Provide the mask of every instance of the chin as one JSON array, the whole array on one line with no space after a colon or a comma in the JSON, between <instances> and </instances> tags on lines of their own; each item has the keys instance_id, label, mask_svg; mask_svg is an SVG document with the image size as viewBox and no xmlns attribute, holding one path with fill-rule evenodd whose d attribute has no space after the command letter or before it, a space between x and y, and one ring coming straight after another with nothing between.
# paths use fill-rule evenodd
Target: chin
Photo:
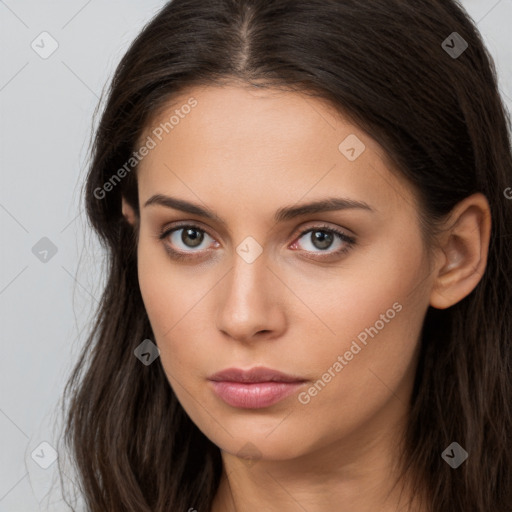
<instances>
[{"instance_id":1,"label":"chin","mask_svg":"<svg viewBox=\"0 0 512 512\"><path fill-rule=\"evenodd\" d=\"M267 421L264 428L256 428L255 421L251 420L251 427L245 428L235 428L224 422L220 422L233 437L221 428L214 433L202 430L209 439L223 451L243 459L254 462L258 460L271 460L276 461L293 459L304 455L311 445L310 432L307 439L301 436L291 435L290 430L285 425L288 420L280 420L269 427Z\"/></svg>"}]
</instances>

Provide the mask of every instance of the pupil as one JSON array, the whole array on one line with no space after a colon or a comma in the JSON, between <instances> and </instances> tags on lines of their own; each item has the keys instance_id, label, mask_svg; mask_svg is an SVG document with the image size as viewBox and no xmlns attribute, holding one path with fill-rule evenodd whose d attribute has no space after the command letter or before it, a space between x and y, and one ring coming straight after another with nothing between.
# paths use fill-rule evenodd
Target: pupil
<instances>
[{"instance_id":1,"label":"pupil","mask_svg":"<svg viewBox=\"0 0 512 512\"><path fill-rule=\"evenodd\" d=\"M332 234L321 231L312 232L312 237L313 245L320 249L324 249L328 248L332 244L333 238Z\"/></svg>"},{"instance_id":2,"label":"pupil","mask_svg":"<svg viewBox=\"0 0 512 512\"><path fill-rule=\"evenodd\" d=\"M197 230L195 229L187 229L182 231L182 241L187 245L194 247L198 246L202 242L204 235ZM192 240L192 243L188 243L188 241L186 240L186 236L187 237Z\"/></svg>"}]
</instances>

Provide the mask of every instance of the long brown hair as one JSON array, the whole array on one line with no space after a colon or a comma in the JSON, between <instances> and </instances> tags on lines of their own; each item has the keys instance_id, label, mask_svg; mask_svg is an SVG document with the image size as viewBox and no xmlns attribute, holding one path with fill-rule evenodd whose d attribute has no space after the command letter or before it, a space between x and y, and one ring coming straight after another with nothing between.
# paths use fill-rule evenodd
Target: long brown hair
<instances>
[{"instance_id":1,"label":"long brown hair","mask_svg":"<svg viewBox=\"0 0 512 512\"><path fill-rule=\"evenodd\" d=\"M280 87L327 100L378 141L421 198L421 215L428 233L434 233L436 224L461 200L475 192L484 193L491 207L492 229L487 269L473 292L448 310L427 310L402 460L403 471L413 476L418 489L427 488L430 511L511 512L512 506L512 204L505 191L512 186L512 163L509 115L500 97L494 64L473 21L455 0L174 0L166 5L142 30L117 67L93 142L84 198L87 215L108 256L107 280L90 334L65 390L65 440L76 465L82 495L90 512L209 510L223 469L219 449L199 431L180 405L171 388L159 360L145 367L133 354L143 340L154 339L138 286L136 253L137 235L120 212L122 195L139 213L136 168L118 173L130 159L145 128L159 110L189 86L227 83L230 79L256 87ZM440 455L455 440L470 454L468 460L453 470Z\"/></svg>"}]
</instances>

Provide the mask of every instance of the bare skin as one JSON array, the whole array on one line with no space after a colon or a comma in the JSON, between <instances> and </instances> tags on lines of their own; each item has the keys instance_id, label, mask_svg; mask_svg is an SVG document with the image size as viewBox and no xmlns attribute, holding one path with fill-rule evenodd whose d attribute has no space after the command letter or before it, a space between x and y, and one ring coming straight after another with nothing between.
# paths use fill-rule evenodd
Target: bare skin
<instances>
[{"instance_id":1,"label":"bare skin","mask_svg":"<svg viewBox=\"0 0 512 512\"><path fill-rule=\"evenodd\" d=\"M421 326L428 307L448 308L473 291L485 269L490 232L489 206L484 196L476 194L459 203L447 220L437 248L429 256L420 229L417 200L411 186L393 170L381 146L324 102L299 94L232 86L192 88L178 98L148 128L142 140L192 96L199 102L143 159L138 170L140 219L123 199L123 215L138 231L138 271L142 295L169 382L188 415L207 437L221 449L224 471L211 512L326 512L397 512L411 502L415 511L427 510L417 495L411 496L407 482L396 483L399 447L417 365ZM213 392L207 377L230 366L246 369L261 365L307 379L297 392L266 408L244 409L227 404ZM275 222L276 210L328 198L343 198L366 203L371 209L354 208L308 213ZM144 205L155 193L181 199L216 213L218 220L156 204ZM338 145L352 134L365 144L365 150L352 162ZM328 229L338 229L356 241L352 245ZM165 250L167 245L185 256L176 260ZM160 240L159 233L174 226L177 230ZM331 234L332 244L318 242ZM249 263L242 255L258 256ZM431 447L440 454L445 446Z\"/></svg>"}]
</instances>

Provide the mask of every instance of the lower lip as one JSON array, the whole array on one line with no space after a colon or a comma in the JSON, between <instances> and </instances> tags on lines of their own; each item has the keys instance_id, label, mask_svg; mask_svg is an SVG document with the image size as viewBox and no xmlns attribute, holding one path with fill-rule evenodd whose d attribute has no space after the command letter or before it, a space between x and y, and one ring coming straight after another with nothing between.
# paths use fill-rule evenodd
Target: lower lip
<instances>
[{"instance_id":1,"label":"lower lip","mask_svg":"<svg viewBox=\"0 0 512 512\"><path fill-rule=\"evenodd\" d=\"M212 383L214 392L225 402L234 407L249 409L255 409L268 407L278 402L297 391L300 387L304 385L304 382L274 382L244 383L224 381L209 381Z\"/></svg>"}]
</instances>

